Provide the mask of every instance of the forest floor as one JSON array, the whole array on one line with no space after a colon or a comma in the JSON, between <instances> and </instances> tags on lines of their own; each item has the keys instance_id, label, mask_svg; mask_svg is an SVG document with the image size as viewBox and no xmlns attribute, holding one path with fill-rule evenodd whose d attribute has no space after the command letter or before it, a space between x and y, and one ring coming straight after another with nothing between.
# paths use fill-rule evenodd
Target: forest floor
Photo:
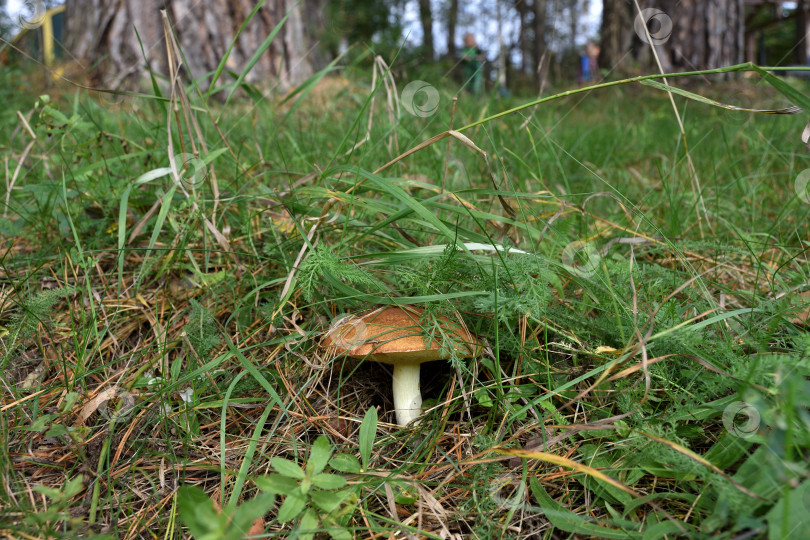
<instances>
[{"instance_id":1,"label":"forest floor","mask_svg":"<svg viewBox=\"0 0 810 540\"><path fill-rule=\"evenodd\" d=\"M308 83L287 100L263 99L255 87L225 103L193 89L149 97L89 95L60 82L43 91L13 67L0 70L4 209L0 222L0 340L2 351L0 418L0 536L11 538L240 538L244 536L363 538L810 538L810 333L807 320L810 303L810 154L800 139L807 115L758 114L728 110L674 95L684 134L666 91L631 84L580 93L498 116L532 98L473 97L450 88L397 79L398 96L379 86L373 104L370 70ZM452 358L421 366L424 415L414 426L395 425L390 366L336 356L322 346L323 337L348 315L391 303L425 307L419 323L436 337L440 317L457 318L485 345L478 359ZM689 87L699 95L751 108L783 108L791 103L757 78Z\"/></svg>"}]
</instances>

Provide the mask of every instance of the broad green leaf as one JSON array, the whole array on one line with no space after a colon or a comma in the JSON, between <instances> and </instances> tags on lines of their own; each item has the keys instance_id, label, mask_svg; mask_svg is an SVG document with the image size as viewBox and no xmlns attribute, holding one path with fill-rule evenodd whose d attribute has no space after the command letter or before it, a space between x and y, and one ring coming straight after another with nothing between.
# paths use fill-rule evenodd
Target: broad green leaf
<instances>
[{"instance_id":1,"label":"broad green leaf","mask_svg":"<svg viewBox=\"0 0 810 540\"><path fill-rule=\"evenodd\" d=\"M83 481L81 476L77 476L69 481L60 488L53 488L40 484L33 486L33 490L46 496L54 502L65 501L70 499L80 492L84 487Z\"/></svg>"},{"instance_id":2,"label":"broad green leaf","mask_svg":"<svg viewBox=\"0 0 810 540\"><path fill-rule=\"evenodd\" d=\"M275 494L271 493L262 493L238 506L233 515L231 520L228 524L227 531L226 540L242 540L256 519L264 516L273 506L275 502Z\"/></svg>"},{"instance_id":3,"label":"broad green leaf","mask_svg":"<svg viewBox=\"0 0 810 540\"><path fill-rule=\"evenodd\" d=\"M359 446L361 457L362 466L364 470L368 469L371 453L376 435L377 419L377 412L375 407L370 407L366 413L363 421L361 424L359 432Z\"/></svg>"},{"instance_id":4,"label":"broad green leaf","mask_svg":"<svg viewBox=\"0 0 810 540\"><path fill-rule=\"evenodd\" d=\"M308 493L312 486L312 479L307 473L304 479L301 480L300 485L300 489L301 493L305 495Z\"/></svg>"},{"instance_id":5,"label":"broad green leaf","mask_svg":"<svg viewBox=\"0 0 810 540\"><path fill-rule=\"evenodd\" d=\"M302 516L297 528L298 538L304 540L310 540L314 538L314 534L319 531L319 521L315 512L309 507Z\"/></svg>"},{"instance_id":6,"label":"broad green leaf","mask_svg":"<svg viewBox=\"0 0 810 540\"><path fill-rule=\"evenodd\" d=\"M361 465L358 459L353 455L341 453L343 454L337 454L329 461L329 465L335 470L346 473L352 473L356 474L361 472Z\"/></svg>"},{"instance_id":7,"label":"broad green leaf","mask_svg":"<svg viewBox=\"0 0 810 540\"><path fill-rule=\"evenodd\" d=\"M347 487L347 488L334 492L330 492L331 494L337 502L337 505L353 505L358 501L357 492L358 487ZM348 509L345 509L340 512L340 514L344 514Z\"/></svg>"},{"instance_id":8,"label":"broad green leaf","mask_svg":"<svg viewBox=\"0 0 810 540\"><path fill-rule=\"evenodd\" d=\"M312 477L312 483L317 487L329 490L343 488L346 484L346 480L341 476L335 474L321 473Z\"/></svg>"},{"instance_id":9,"label":"broad green leaf","mask_svg":"<svg viewBox=\"0 0 810 540\"><path fill-rule=\"evenodd\" d=\"M42 431L47 428L50 423L53 419L55 415L48 414L44 414L36 419L30 426L24 429L31 431L36 431L34 432Z\"/></svg>"},{"instance_id":10,"label":"broad green leaf","mask_svg":"<svg viewBox=\"0 0 810 540\"><path fill-rule=\"evenodd\" d=\"M57 437L68 434L68 429L60 424L54 424L45 434L45 438Z\"/></svg>"},{"instance_id":11,"label":"broad green leaf","mask_svg":"<svg viewBox=\"0 0 810 540\"><path fill-rule=\"evenodd\" d=\"M317 475L323 471L327 464L331 455L332 450L329 441L325 436L320 435L313 444L310 453L309 460L306 466L307 472L311 475Z\"/></svg>"},{"instance_id":12,"label":"broad green leaf","mask_svg":"<svg viewBox=\"0 0 810 540\"><path fill-rule=\"evenodd\" d=\"M258 477L253 480L259 489L275 494L288 495L299 487L298 483L294 479L278 474L270 474Z\"/></svg>"},{"instance_id":13,"label":"broad green leaf","mask_svg":"<svg viewBox=\"0 0 810 540\"><path fill-rule=\"evenodd\" d=\"M493 402L491 396L486 388L482 388L476 391L475 391L474 395L479 405L489 408L493 407Z\"/></svg>"},{"instance_id":14,"label":"broad green leaf","mask_svg":"<svg viewBox=\"0 0 810 540\"><path fill-rule=\"evenodd\" d=\"M170 367L170 376L172 382L176 382L180 375L184 358L178 357L172 363Z\"/></svg>"},{"instance_id":15,"label":"broad green leaf","mask_svg":"<svg viewBox=\"0 0 810 540\"><path fill-rule=\"evenodd\" d=\"M786 538L807 538L810 533L810 480L807 480L795 488L787 491L771 509L765 517L769 525L769 539L774 540Z\"/></svg>"},{"instance_id":16,"label":"broad green leaf","mask_svg":"<svg viewBox=\"0 0 810 540\"><path fill-rule=\"evenodd\" d=\"M58 125L65 125L69 123L69 119L60 111L49 106L44 106L40 114L44 117L49 117L55 120Z\"/></svg>"},{"instance_id":17,"label":"broad green leaf","mask_svg":"<svg viewBox=\"0 0 810 540\"><path fill-rule=\"evenodd\" d=\"M59 412L66 412L71 410L81 396L78 392L68 392L63 399L59 406Z\"/></svg>"},{"instance_id":18,"label":"broad green leaf","mask_svg":"<svg viewBox=\"0 0 810 540\"><path fill-rule=\"evenodd\" d=\"M186 525L193 536L198 539L209 538L223 538L225 534L227 517L215 511L213 505L213 501L207 496L203 490L195 486L182 486L177 492L177 507L181 521Z\"/></svg>"},{"instance_id":19,"label":"broad green leaf","mask_svg":"<svg viewBox=\"0 0 810 540\"><path fill-rule=\"evenodd\" d=\"M326 527L327 533L335 540L352 540L352 536L350 532L345 528L338 525L330 525Z\"/></svg>"},{"instance_id":20,"label":"broad green leaf","mask_svg":"<svg viewBox=\"0 0 810 540\"><path fill-rule=\"evenodd\" d=\"M285 523L294 519L303 511L306 504L306 499L300 492L293 492L287 496L278 511L277 518L280 523Z\"/></svg>"},{"instance_id":21,"label":"broad green leaf","mask_svg":"<svg viewBox=\"0 0 810 540\"><path fill-rule=\"evenodd\" d=\"M394 493L395 501L397 504L408 505L413 504L418 500L419 496L418 491L412 486L405 482L396 480L393 480L388 482Z\"/></svg>"},{"instance_id":22,"label":"broad green leaf","mask_svg":"<svg viewBox=\"0 0 810 540\"><path fill-rule=\"evenodd\" d=\"M62 493L65 499L71 499L80 492L81 492L84 487L84 482L82 476L77 476L67 482L62 489Z\"/></svg>"},{"instance_id":23,"label":"broad green leaf","mask_svg":"<svg viewBox=\"0 0 810 540\"><path fill-rule=\"evenodd\" d=\"M678 524L671 521L663 521L658 523L653 523L646 528L643 537L644 540L656 540L668 538L673 538L684 537L681 529L679 529ZM688 526L688 524L680 524L684 525Z\"/></svg>"},{"instance_id":24,"label":"broad green leaf","mask_svg":"<svg viewBox=\"0 0 810 540\"><path fill-rule=\"evenodd\" d=\"M310 497L313 503L320 509L327 513L330 513L338 507L345 498L346 495L343 492L327 491L315 489L310 493Z\"/></svg>"},{"instance_id":25,"label":"broad green leaf","mask_svg":"<svg viewBox=\"0 0 810 540\"><path fill-rule=\"evenodd\" d=\"M296 479L303 479L305 475L304 471L295 463L284 458L277 457L273 457L270 461L272 467L279 473L285 476Z\"/></svg>"}]
</instances>

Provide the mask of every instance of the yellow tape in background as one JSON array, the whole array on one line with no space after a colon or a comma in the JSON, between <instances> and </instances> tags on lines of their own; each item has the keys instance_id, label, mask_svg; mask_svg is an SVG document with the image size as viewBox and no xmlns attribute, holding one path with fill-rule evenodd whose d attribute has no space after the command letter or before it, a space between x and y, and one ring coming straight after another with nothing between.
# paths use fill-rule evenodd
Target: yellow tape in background
<instances>
[{"instance_id":1,"label":"yellow tape in background","mask_svg":"<svg viewBox=\"0 0 810 540\"><path fill-rule=\"evenodd\" d=\"M49 67L53 64L54 58L54 40L52 18L52 14L47 12L43 19L41 29L42 29L43 51L43 61L45 65Z\"/></svg>"}]
</instances>

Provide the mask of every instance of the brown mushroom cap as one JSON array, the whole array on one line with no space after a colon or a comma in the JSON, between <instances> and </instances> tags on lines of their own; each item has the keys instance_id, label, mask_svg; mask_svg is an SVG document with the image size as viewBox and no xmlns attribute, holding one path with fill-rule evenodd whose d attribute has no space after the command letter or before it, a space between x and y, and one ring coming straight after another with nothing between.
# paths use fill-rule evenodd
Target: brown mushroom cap
<instances>
[{"instance_id":1,"label":"brown mushroom cap","mask_svg":"<svg viewBox=\"0 0 810 540\"><path fill-rule=\"evenodd\" d=\"M449 358L449 351L442 349L440 340L442 335L437 335L428 342L428 337L420 324L423 308L393 306L373 310L355 317L351 315L329 331L324 338L323 345L338 355L343 354L353 357L365 357L378 362L390 364L405 363L419 363ZM437 321L447 335L457 354L462 357L474 357L481 353L481 343L460 324L441 317Z\"/></svg>"}]
</instances>

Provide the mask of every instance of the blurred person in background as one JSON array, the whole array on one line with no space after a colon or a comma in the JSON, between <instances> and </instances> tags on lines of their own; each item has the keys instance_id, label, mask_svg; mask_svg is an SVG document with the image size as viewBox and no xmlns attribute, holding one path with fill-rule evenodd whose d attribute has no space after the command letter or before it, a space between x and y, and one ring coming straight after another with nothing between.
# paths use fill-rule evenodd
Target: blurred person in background
<instances>
[{"instance_id":1,"label":"blurred person in background","mask_svg":"<svg viewBox=\"0 0 810 540\"><path fill-rule=\"evenodd\" d=\"M583 53L580 58L579 83L582 84L587 84L597 79L599 74L598 65L597 61L600 51L600 47L592 40L588 40L583 49Z\"/></svg>"},{"instance_id":2,"label":"blurred person in background","mask_svg":"<svg viewBox=\"0 0 810 540\"><path fill-rule=\"evenodd\" d=\"M464 68L465 85L468 90L475 95L480 95L483 90L483 67L486 59L482 50L478 47L475 37L471 32L464 35L464 47L461 54L461 61Z\"/></svg>"}]
</instances>

